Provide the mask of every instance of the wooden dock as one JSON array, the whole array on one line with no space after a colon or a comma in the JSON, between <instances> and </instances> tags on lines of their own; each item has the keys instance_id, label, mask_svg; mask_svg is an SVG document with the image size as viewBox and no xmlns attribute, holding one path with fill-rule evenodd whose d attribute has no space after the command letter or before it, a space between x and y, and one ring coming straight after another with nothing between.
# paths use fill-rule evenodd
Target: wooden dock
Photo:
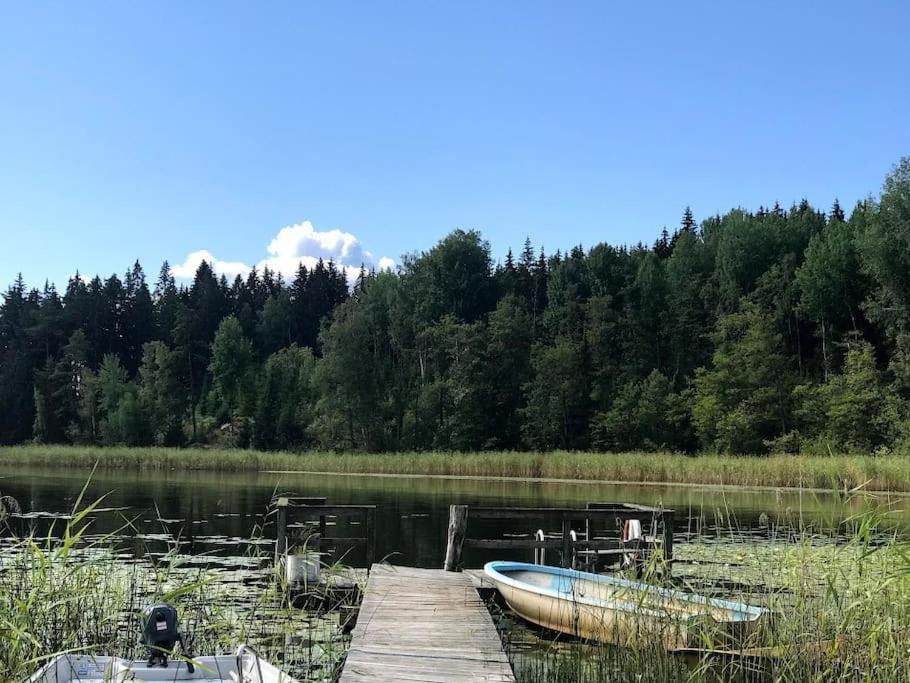
<instances>
[{"instance_id":1,"label":"wooden dock","mask_svg":"<svg viewBox=\"0 0 910 683\"><path fill-rule=\"evenodd\" d=\"M394 681L431 683L457 683L471 681L514 682L515 678L497 630L470 577L463 573L373 564L340 682L347 683Z\"/></svg>"}]
</instances>

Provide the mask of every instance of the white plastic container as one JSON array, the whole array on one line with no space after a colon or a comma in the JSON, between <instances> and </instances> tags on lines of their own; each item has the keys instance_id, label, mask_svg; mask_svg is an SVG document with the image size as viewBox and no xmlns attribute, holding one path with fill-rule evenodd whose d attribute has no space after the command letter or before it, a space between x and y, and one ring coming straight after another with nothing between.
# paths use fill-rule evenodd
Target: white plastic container
<instances>
[{"instance_id":1,"label":"white plastic container","mask_svg":"<svg viewBox=\"0 0 910 683\"><path fill-rule=\"evenodd\" d=\"M320 568L321 565L319 553L309 551L299 554L289 554L286 558L286 575L288 583L314 583L319 580Z\"/></svg>"}]
</instances>

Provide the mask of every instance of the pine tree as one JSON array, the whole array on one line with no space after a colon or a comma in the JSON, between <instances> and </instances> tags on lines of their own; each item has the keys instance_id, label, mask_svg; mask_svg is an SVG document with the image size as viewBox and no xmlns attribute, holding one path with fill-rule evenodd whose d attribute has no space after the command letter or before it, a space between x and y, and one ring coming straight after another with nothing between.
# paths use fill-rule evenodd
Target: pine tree
<instances>
[{"instance_id":1,"label":"pine tree","mask_svg":"<svg viewBox=\"0 0 910 683\"><path fill-rule=\"evenodd\" d=\"M62 298L63 310L63 329L66 334L71 334L78 329L85 330L89 314L88 287L78 271L69 279L66 290Z\"/></svg>"},{"instance_id":2,"label":"pine tree","mask_svg":"<svg viewBox=\"0 0 910 683\"><path fill-rule=\"evenodd\" d=\"M160 269L152 297L155 317L155 328L160 338L170 343L174 343L174 330L176 323L176 317L179 304L179 296L177 287L168 262L164 261Z\"/></svg>"},{"instance_id":3,"label":"pine tree","mask_svg":"<svg viewBox=\"0 0 910 683\"><path fill-rule=\"evenodd\" d=\"M364 263L361 264L354 286L354 294L355 296L359 293L365 288L368 275Z\"/></svg>"},{"instance_id":4,"label":"pine tree","mask_svg":"<svg viewBox=\"0 0 910 683\"><path fill-rule=\"evenodd\" d=\"M511 248L509 248L506 255L505 262L502 267L497 269L496 278L498 284L499 296L519 295L520 291L520 281L519 272L516 268L513 254Z\"/></svg>"},{"instance_id":5,"label":"pine tree","mask_svg":"<svg viewBox=\"0 0 910 683\"><path fill-rule=\"evenodd\" d=\"M160 269L158 278L155 285L153 297L155 302L159 302L163 298L171 294L176 294L176 284L168 261L164 260Z\"/></svg>"},{"instance_id":6,"label":"pine tree","mask_svg":"<svg viewBox=\"0 0 910 683\"><path fill-rule=\"evenodd\" d=\"M26 330L32 325L38 306L26 293L26 286L20 273L14 282L3 295L3 300L0 304L0 407L0 444L18 443L31 437L35 414L34 385L36 362Z\"/></svg>"},{"instance_id":7,"label":"pine tree","mask_svg":"<svg viewBox=\"0 0 910 683\"><path fill-rule=\"evenodd\" d=\"M155 322L155 308L146 281L144 271L137 260L131 270L127 272L124 305L124 309L122 315L123 323L123 358L125 366L130 376L134 376L138 369L141 360L143 345L150 341L156 336Z\"/></svg>"},{"instance_id":8,"label":"pine tree","mask_svg":"<svg viewBox=\"0 0 910 683\"><path fill-rule=\"evenodd\" d=\"M654 243L653 252L661 259L666 259L671 255L672 251L670 236L665 226L661 232L660 238Z\"/></svg>"},{"instance_id":9,"label":"pine tree","mask_svg":"<svg viewBox=\"0 0 910 683\"><path fill-rule=\"evenodd\" d=\"M547 294L549 279L548 262L543 247L541 247L537 261L531 271L531 285L529 310L531 317L532 336L536 341L540 332L540 322L548 301Z\"/></svg>"},{"instance_id":10,"label":"pine tree","mask_svg":"<svg viewBox=\"0 0 910 683\"><path fill-rule=\"evenodd\" d=\"M686 206L681 222L681 230L684 232L697 232L697 225L690 207Z\"/></svg>"},{"instance_id":11,"label":"pine tree","mask_svg":"<svg viewBox=\"0 0 910 683\"><path fill-rule=\"evenodd\" d=\"M829 213L829 222L843 222L845 219L845 215L837 199L835 199L830 212Z\"/></svg>"},{"instance_id":12,"label":"pine tree","mask_svg":"<svg viewBox=\"0 0 910 683\"><path fill-rule=\"evenodd\" d=\"M62 345L64 340L63 317L63 305L54 285L46 282L40 300L37 313L31 326L27 331L34 345L43 354L45 366L55 356Z\"/></svg>"},{"instance_id":13,"label":"pine tree","mask_svg":"<svg viewBox=\"0 0 910 683\"><path fill-rule=\"evenodd\" d=\"M523 247L519 263L519 270L523 270L525 272L530 272L534 266L535 260L534 251L530 237L526 237Z\"/></svg>"}]
</instances>

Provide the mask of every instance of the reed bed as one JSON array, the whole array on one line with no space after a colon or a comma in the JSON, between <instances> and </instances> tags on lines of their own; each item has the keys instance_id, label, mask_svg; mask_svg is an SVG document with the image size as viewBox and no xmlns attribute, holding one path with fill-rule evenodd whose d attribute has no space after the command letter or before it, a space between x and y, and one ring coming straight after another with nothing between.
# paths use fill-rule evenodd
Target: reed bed
<instances>
[{"instance_id":1,"label":"reed bed","mask_svg":"<svg viewBox=\"0 0 910 683\"><path fill-rule=\"evenodd\" d=\"M730 509L703 511L677 539L673 583L686 590L766 606L774 616L749 645L771 648L769 657L730 656L716 652L732 645L707 628L688 657L668 653L648 636L624 648L575 641L532 630L511 621L508 612L499 613L520 682L547 681L753 681L910 681L910 546L895 521L899 511L876 504L864 505L864 493L851 494L861 511L835 527L809 526L784 514L760 528L741 528ZM129 521L118 534L93 535L91 521L100 503L83 505L81 495L69 520L43 537L0 534L0 667L0 680L21 681L54 653L73 651L141 657L136 640L139 610L150 601L176 602L195 652L226 652L245 641L302 680L331 680L343 662L345 644L334 622L291 606L286 587L268 562L240 562L234 570L213 571L174 551L142 560L119 550L117 539L130 536ZM659 556L645 571L647 580L659 580ZM254 543L245 560L260 560Z\"/></svg>"},{"instance_id":2,"label":"reed bed","mask_svg":"<svg viewBox=\"0 0 910 683\"><path fill-rule=\"evenodd\" d=\"M669 653L645 634L629 648L586 643L513 625L509 636L519 680L523 683L574 681L696 682L735 681L825 682L834 681L910 681L910 546L893 531L887 512L869 510L853 518L837 529L779 527L751 535L733 527L715 526L714 538L706 537L678 545L674 582L684 589L765 606L773 616L747 643L734 643L707 627L689 653Z\"/></svg>"},{"instance_id":3,"label":"reed bed","mask_svg":"<svg viewBox=\"0 0 910 683\"><path fill-rule=\"evenodd\" d=\"M186 449L28 445L0 448L0 466L26 465L79 468L166 470L261 471L302 471L353 474L412 475L575 480L816 489L846 492L857 487L881 491L910 492L910 458L899 455L766 456L688 455L664 453L491 452L475 453L408 453L382 454L307 452L301 453L195 448Z\"/></svg>"},{"instance_id":4,"label":"reed bed","mask_svg":"<svg viewBox=\"0 0 910 683\"><path fill-rule=\"evenodd\" d=\"M230 653L242 642L251 645L262 655L301 680L333 680L344 659L347 641L340 635L336 615L315 614L294 607L282 578L264 557L246 557L232 570L215 570L199 564L200 558L181 557L176 549L161 556L139 559L118 550L118 538L127 538L131 529L127 521L119 534L91 535L91 517L98 503L82 506L77 502L77 509L61 528L52 530L46 537L15 537L8 526L0 541L0 665L0 681L23 681L52 656L73 652L141 659L146 657L138 643L141 609L150 603L171 602L179 609L181 625L195 654ZM255 545L247 553L256 554Z\"/></svg>"}]
</instances>

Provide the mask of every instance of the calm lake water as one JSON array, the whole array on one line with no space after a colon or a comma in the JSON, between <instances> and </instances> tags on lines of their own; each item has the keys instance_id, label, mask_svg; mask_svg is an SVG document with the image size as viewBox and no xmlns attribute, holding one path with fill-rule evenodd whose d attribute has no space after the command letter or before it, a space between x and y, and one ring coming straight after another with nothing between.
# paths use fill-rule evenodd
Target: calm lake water
<instances>
[{"instance_id":1,"label":"calm lake water","mask_svg":"<svg viewBox=\"0 0 910 683\"><path fill-rule=\"evenodd\" d=\"M630 502L670 507L677 510L677 541L732 532L757 534L769 524L781 528L811 525L828 532L870 503L856 499L846 502L834 494L811 492L556 482L310 474L106 471L96 473L88 484L84 499L89 502L104 496L103 507L111 510L95 515L94 532L113 532L129 521L132 527L117 535L138 555L161 550L160 545L179 542L182 554L242 555L259 526L265 538L274 538L274 523L264 516L274 492L326 497L330 504L377 504L376 556L398 564L428 567L440 566L444 556L448 506L453 503L490 506L582 507L588 502ZM16 497L28 517L18 522L43 532L53 521L53 515L70 512L89 476L88 472L17 466L0 472L0 493ZM910 528L907 497L878 497L874 502L891 510L889 514L898 526ZM494 526L469 530L490 537L535 530ZM466 565L478 566L494 556L480 551L466 551ZM345 535L344 523L339 520L338 535ZM513 559L528 559L526 550Z\"/></svg>"},{"instance_id":2,"label":"calm lake water","mask_svg":"<svg viewBox=\"0 0 910 683\"><path fill-rule=\"evenodd\" d=\"M871 506L885 512L890 525L904 533L910 530L910 498L904 496L844 499L831 493L589 483L308 474L101 471L88 480L88 472L17 466L0 471L0 494L14 496L24 510L10 522L17 535L60 530L85 486L84 504L103 498L99 510L92 514L92 535L104 535L117 552L118 566L134 564L151 568L161 558L177 558L190 581L203 568L218 578L205 592L218 591L218 606L241 615L247 610L258 616L250 622L262 631L243 636L301 680L325 680L343 658L345 639L324 619L301 610L278 611L263 620L257 591L269 581L275 533L274 515L268 515L269 503L275 493L325 497L329 504L376 504L376 557L397 564L439 568L443 561L449 504L492 506L583 507L587 502L635 503L670 507L677 511L674 577L700 593L747 599L772 582L766 571L799 539L811 539L812 546L829 547L849 532L850 519ZM494 617L505 636L520 681L545 680L555 652L586 652L582 643L556 643L552 634L531 627L493 605ZM516 528L512 522L469 522L469 535L490 538L533 533L535 528ZM503 552L465 549L465 566L478 567L490 559L530 560L530 551ZM362 531L342 519L330 519L329 536L360 536ZM366 555L362 551L342 558L343 563L361 567ZM550 532L559 532L559 520L543 518L538 525ZM9 529L0 529L0 560L11 538Z\"/></svg>"}]
</instances>

